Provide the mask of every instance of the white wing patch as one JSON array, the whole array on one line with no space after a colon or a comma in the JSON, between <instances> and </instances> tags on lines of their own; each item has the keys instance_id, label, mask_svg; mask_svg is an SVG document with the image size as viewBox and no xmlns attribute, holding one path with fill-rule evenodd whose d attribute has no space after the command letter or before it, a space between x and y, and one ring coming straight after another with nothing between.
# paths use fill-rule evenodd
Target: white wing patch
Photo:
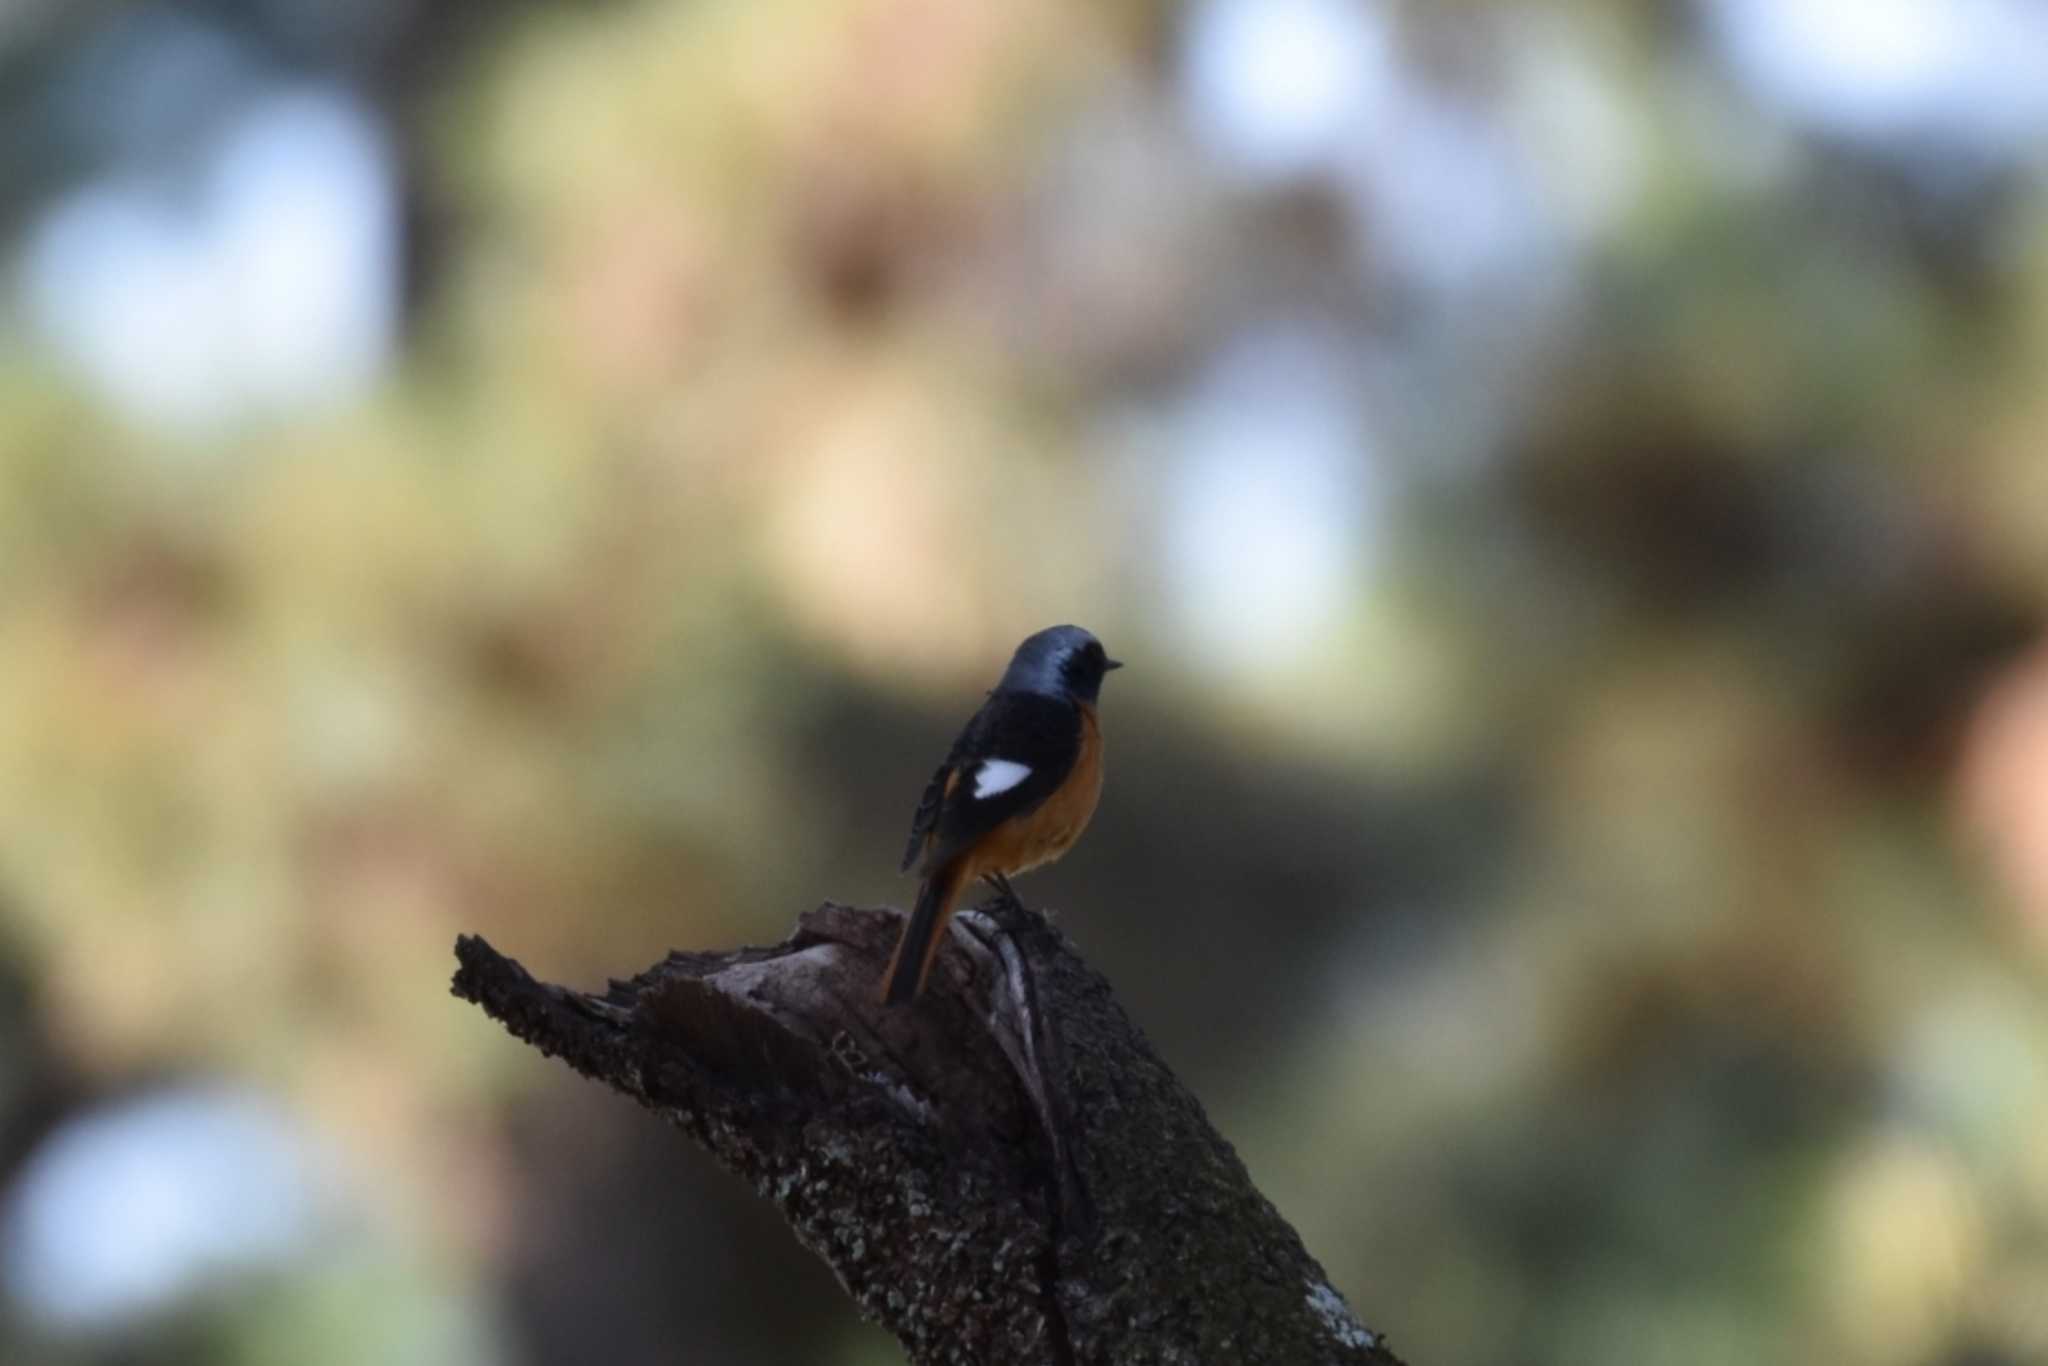
<instances>
[{"instance_id":1,"label":"white wing patch","mask_svg":"<svg viewBox=\"0 0 2048 1366\"><path fill-rule=\"evenodd\" d=\"M1029 776L1032 770L1028 765L1000 758L985 760L975 773L974 799L984 799L1012 789Z\"/></svg>"}]
</instances>

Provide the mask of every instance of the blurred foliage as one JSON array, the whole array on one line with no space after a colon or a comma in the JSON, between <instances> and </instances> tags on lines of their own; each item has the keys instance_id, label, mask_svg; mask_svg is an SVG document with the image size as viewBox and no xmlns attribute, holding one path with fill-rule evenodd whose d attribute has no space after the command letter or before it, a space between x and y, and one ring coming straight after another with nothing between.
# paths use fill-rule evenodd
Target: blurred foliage
<instances>
[{"instance_id":1,"label":"blurred foliage","mask_svg":"<svg viewBox=\"0 0 2048 1366\"><path fill-rule=\"evenodd\" d=\"M1935 190L1915 166L1779 123L1716 76L1686 6L1409 7L1400 60L1518 150L1537 205L1570 198L1580 143L1530 111L1552 57L1620 111L1637 188L1566 244L1562 276L1432 286L1316 177L1250 184L1210 165L1174 113L1179 14L1165 7L852 0L430 7L389 1L340 63L398 130L413 299L403 351L374 395L338 411L201 432L158 431L109 409L12 319L0 358L0 1177L75 1114L181 1078L225 1076L276 1099L337 1152L350 1216L312 1252L116 1329L65 1336L9 1310L0 1355L22 1362L893 1360L769 1216L666 1133L518 1050L444 993L454 933L480 931L548 977L595 982L680 947L772 939L818 898L902 901L891 873L910 799L1016 638L1054 620L1084 621L1130 663L1105 698L1112 776L1091 838L1026 893L1058 908L1366 1319L1418 1365L1749 1361L1899 1366L2048 1360L2048 547L2048 187L2039 165ZM1274 317L1303 318L1357 361L1386 511L1360 519L1336 618L1248 669L1204 658L1163 545L1183 463L1160 435L1208 354ZM218 22L304 62L307 6L215 5ZM51 133L11 175L12 213L71 174ZM48 20L21 51L48 56L113 9ZM28 110L19 60L0 95Z\"/></svg>"}]
</instances>

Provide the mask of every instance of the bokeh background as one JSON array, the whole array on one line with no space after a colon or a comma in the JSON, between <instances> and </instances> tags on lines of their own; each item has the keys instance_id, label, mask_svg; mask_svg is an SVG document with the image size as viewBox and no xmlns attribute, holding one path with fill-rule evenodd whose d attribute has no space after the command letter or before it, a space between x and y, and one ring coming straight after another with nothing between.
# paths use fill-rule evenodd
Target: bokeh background
<instances>
[{"instance_id":1,"label":"bokeh background","mask_svg":"<svg viewBox=\"0 0 2048 1366\"><path fill-rule=\"evenodd\" d=\"M1035 881L1364 1317L1419 1366L2048 1363L2048 5L2021 0L1582 0L1578 3L631 0L574 6L503 0L13 0L0 10L0 1351L10 1366L889 1362L900 1358L752 1198L668 1129L515 1044L445 992L455 933L479 931L547 977L595 986L678 947L772 941L819 899L903 903L894 857L921 782L1018 637L1057 620L1091 625L1129 665L1105 692L1111 778L1091 837Z\"/></svg>"}]
</instances>

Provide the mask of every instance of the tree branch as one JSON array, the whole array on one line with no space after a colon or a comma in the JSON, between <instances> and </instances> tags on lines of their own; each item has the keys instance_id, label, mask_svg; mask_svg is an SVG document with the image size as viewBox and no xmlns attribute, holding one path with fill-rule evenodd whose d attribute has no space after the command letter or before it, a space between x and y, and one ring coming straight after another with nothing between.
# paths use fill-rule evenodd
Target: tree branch
<instances>
[{"instance_id":1,"label":"tree branch","mask_svg":"<svg viewBox=\"0 0 2048 1366\"><path fill-rule=\"evenodd\" d=\"M666 1116L778 1207L803 1243L826 1260L861 1310L898 1337L915 1363L1084 1366L1400 1363L1354 1316L1202 1111L1065 938L1034 912L962 911L921 1001L891 1010L876 1003L877 982L900 924L898 913L828 905L805 915L784 944L724 953L680 953L598 996L540 982L475 936L458 938L454 994L479 1005L517 1037Z\"/></svg>"}]
</instances>

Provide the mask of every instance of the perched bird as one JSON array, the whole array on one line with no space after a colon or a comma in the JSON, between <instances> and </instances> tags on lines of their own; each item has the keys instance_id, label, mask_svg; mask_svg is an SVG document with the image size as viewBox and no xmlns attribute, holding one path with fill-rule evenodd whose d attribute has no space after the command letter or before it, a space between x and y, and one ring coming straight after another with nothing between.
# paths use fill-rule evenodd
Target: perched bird
<instances>
[{"instance_id":1,"label":"perched bird","mask_svg":"<svg viewBox=\"0 0 2048 1366\"><path fill-rule=\"evenodd\" d=\"M928 785L916 809L902 868L918 865L923 884L886 973L882 1000L893 1006L920 994L960 893L977 877L988 879L1008 901L1018 905L1008 877L1057 859L1079 838L1095 811L1102 779L1102 743L1095 707L1105 673L1119 667L1094 635L1078 626L1060 625L1037 632L1021 642L1001 680L963 730Z\"/></svg>"}]
</instances>

